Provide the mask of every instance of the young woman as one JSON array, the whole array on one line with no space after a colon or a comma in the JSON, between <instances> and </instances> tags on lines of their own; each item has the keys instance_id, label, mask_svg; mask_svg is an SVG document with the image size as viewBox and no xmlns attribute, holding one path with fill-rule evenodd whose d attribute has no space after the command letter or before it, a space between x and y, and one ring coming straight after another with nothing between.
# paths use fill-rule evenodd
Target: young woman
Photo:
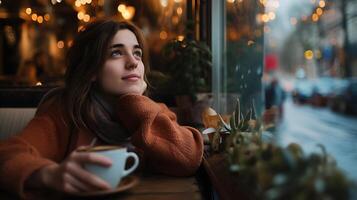
<instances>
[{"instance_id":1,"label":"young woman","mask_svg":"<svg viewBox=\"0 0 357 200\"><path fill-rule=\"evenodd\" d=\"M32 189L41 188L52 189L67 193L76 193L89 191L111 189L107 182L81 168L84 163L93 163L104 166L111 166L111 160L93 153L77 152L78 147L88 145L95 140L97 145L110 144L118 145L131 144L140 156L140 162L145 164L145 169L169 175L180 176L186 176L193 175L201 163L203 152L203 142L199 131L193 128L178 125L175 114L170 111L165 105L154 102L145 95L147 86L146 75L149 70L147 49L141 31L135 26L128 22L118 22L111 20L101 20L90 24L79 32L68 52L65 87L51 92L47 95L40 105L35 116L21 133L0 143L0 187L4 189L23 196Z\"/></svg>"}]
</instances>

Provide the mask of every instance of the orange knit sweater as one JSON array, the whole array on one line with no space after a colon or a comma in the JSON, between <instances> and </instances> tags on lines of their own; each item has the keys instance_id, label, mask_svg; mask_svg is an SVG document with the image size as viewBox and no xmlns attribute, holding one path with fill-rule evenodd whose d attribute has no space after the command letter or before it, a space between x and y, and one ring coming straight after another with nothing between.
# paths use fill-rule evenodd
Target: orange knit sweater
<instances>
[{"instance_id":1,"label":"orange knit sweater","mask_svg":"<svg viewBox=\"0 0 357 200\"><path fill-rule=\"evenodd\" d=\"M151 169L164 174L178 176L186 176L193 175L198 168L201 162L203 154L203 141L200 132L193 128L178 125L175 114L168 109L164 104L159 104L144 96L138 95L124 95L118 99L118 104L116 112L121 123L132 133L131 142L138 150L143 153L142 157ZM16 136L0 142L0 188L22 196L24 195L24 182L34 171L39 169L54 162L60 163L64 158L69 136L69 129L63 119L61 110L66 109L56 100L50 99L42 104L39 108L35 116L29 123L23 131ZM75 143L76 147L84 145L89 145L91 141L95 136L90 132L83 130L79 130Z\"/></svg>"}]
</instances>

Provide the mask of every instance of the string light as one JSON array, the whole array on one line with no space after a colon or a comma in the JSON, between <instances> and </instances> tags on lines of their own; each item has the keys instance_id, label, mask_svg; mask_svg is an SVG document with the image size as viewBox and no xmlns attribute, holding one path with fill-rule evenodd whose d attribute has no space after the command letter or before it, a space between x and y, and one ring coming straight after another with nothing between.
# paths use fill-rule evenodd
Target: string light
<instances>
[{"instance_id":1,"label":"string light","mask_svg":"<svg viewBox=\"0 0 357 200\"><path fill-rule=\"evenodd\" d=\"M118 11L121 13L123 13L125 11L126 7L124 4L120 4L118 7Z\"/></svg>"},{"instance_id":2,"label":"string light","mask_svg":"<svg viewBox=\"0 0 357 200\"><path fill-rule=\"evenodd\" d=\"M62 41L58 41L57 43L57 47L60 49L64 48L64 42Z\"/></svg>"},{"instance_id":3,"label":"string light","mask_svg":"<svg viewBox=\"0 0 357 200\"><path fill-rule=\"evenodd\" d=\"M26 14L30 15L32 13L32 9L30 8L26 8L25 13L26 11Z\"/></svg>"},{"instance_id":4,"label":"string light","mask_svg":"<svg viewBox=\"0 0 357 200\"><path fill-rule=\"evenodd\" d=\"M315 22L318 21L319 17L315 12L312 16L312 20Z\"/></svg>"},{"instance_id":5,"label":"string light","mask_svg":"<svg viewBox=\"0 0 357 200\"><path fill-rule=\"evenodd\" d=\"M25 12L30 18L32 20L35 22L39 22L37 23L41 24L45 21L49 21L50 19L50 15L47 13L43 16L36 13L29 7L25 9Z\"/></svg>"},{"instance_id":6,"label":"string light","mask_svg":"<svg viewBox=\"0 0 357 200\"><path fill-rule=\"evenodd\" d=\"M38 16L37 18L37 22L41 24L42 22L43 24L43 17L42 16Z\"/></svg>"},{"instance_id":7,"label":"string light","mask_svg":"<svg viewBox=\"0 0 357 200\"><path fill-rule=\"evenodd\" d=\"M266 23L269 21L269 15L267 14L263 14L262 17L262 21Z\"/></svg>"},{"instance_id":8,"label":"string light","mask_svg":"<svg viewBox=\"0 0 357 200\"><path fill-rule=\"evenodd\" d=\"M183 35L179 35L177 38L178 41L183 41L185 37Z\"/></svg>"},{"instance_id":9,"label":"string light","mask_svg":"<svg viewBox=\"0 0 357 200\"><path fill-rule=\"evenodd\" d=\"M86 4L91 4L92 2L92 0L76 0L75 2L75 6L78 7L79 7Z\"/></svg>"},{"instance_id":10,"label":"string light","mask_svg":"<svg viewBox=\"0 0 357 200\"><path fill-rule=\"evenodd\" d=\"M83 18L84 23L85 22L89 22L90 20L90 15L86 14L85 14Z\"/></svg>"},{"instance_id":11,"label":"string light","mask_svg":"<svg viewBox=\"0 0 357 200\"><path fill-rule=\"evenodd\" d=\"M324 0L320 0L319 2L319 6L322 8L324 8L326 4Z\"/></svg>"},{"instance_id":12,"label":"string light","mask_svg":"<svg viewBox=\"0 0 357 200\"><path fill-rule=\"evenodd\" d=\"M31 19L34 21L37 21L37 13L36 15L35 13L31 15Z\"/></svg>"},{"instance_id":13,"label":"string light","mask_svg":"<svg viewBox=\"0 0 357 200\"><path fill-rule=\"evenodd\" d=\"M274 12L270 12L268 13L270 20L274 20L276 16Z\"/></svg>"},{"instance_id":14,"label":"string light","mask_svg":"<svg viewBox=\"0 0 357 200\"><path fill-rule=\"evenodd\" d=\"M84 19L84 15L85 15L81 10L79 13L78 11L77 17L79 20L83 20Z\"/></svg>"},{"instance_id":15,"label":"string light","mask_svg":"<svg viewBox=\"0 0 357 200\"><path fill-rule=\"evenodd\" d=\"M120 4L117 8L118 12L122 14L120 15L122 15L124 19L128 20L132 19L133 15L134 17L135 12L135 8L131 6L127 6L123 4Z\"/></svg>"},{"instance_id":16,"label":"string light","mask_svg":"<svg viewBox=\"0 0 357 200\"><path fill-rule=\"evenodd\" d=\"M160 2L161 6L165 8L166 7L168 6L168 0L160 0Z\"/></svg>"},{"instance_id":17,"label":"string light","mask_svg":"<svg viewBox=\"0 0 357 200\"><path fill-rule=\"evenodd\" d=\"M45 14L44 16L44 20L47 21L51 20L50 19L50 15L49 14Z\"/></svg>"}]
</instances>

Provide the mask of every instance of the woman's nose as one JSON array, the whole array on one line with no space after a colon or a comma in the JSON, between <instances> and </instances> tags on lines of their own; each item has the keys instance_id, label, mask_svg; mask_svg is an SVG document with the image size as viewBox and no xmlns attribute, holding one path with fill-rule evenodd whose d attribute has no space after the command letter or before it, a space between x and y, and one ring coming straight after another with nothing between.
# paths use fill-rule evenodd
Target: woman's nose
<instances>
[{"instance_id":1,"label":"woman's nose","mask_svg":"<svg viewBox=\"0 0 357 200\"><path fill-rule=\"evenodd\" d=\"M138 64L138 62L133 56L129 55L127 59L127 61L125 67L126 69L131 70L137 68Z\"/></svg>"}]
</instances>

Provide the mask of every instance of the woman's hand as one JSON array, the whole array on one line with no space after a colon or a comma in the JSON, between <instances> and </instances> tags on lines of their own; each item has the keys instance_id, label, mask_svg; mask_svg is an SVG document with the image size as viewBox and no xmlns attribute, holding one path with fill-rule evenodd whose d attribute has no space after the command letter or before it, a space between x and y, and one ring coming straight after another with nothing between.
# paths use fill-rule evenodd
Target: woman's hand
<instances>
[{"instance_id":1,"label":"woman's hand","mask_svg":"<svg viewBox=\"0 0 357 200\"><path fill-rule=\"evenodd\" d=\"M103 156L93 153L84 152L80 152L74 151L67 159L60 164L55 164L47 166L41 169L32 176L32 180L39 180L40 184L36 183L39 185L67 193L74 193L85 192L89 191L110 189L111 187L109 184L97 176L87 171L83 168L83 164L88 163L96 164L107 167L111 166L111 160ZM27 182L30 187L31 181Z\"/></svg>"}]
</instances>

